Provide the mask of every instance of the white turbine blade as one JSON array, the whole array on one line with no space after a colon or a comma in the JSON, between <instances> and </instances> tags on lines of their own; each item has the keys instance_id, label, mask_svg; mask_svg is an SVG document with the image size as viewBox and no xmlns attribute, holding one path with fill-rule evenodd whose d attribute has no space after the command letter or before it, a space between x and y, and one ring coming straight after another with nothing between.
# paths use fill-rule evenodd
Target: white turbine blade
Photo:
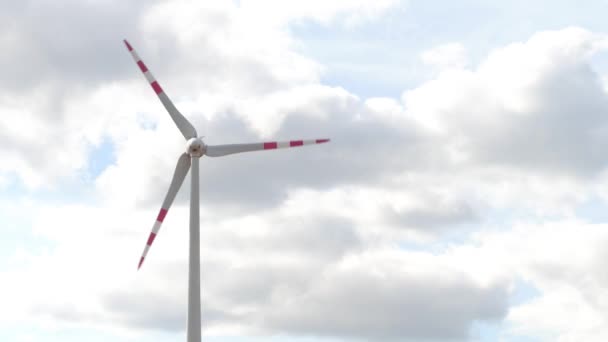
<instances>
[{"instance_id":1,"label":"white turbine blade","mask_svg":"<svg viewBox=\"0 0 608 342\"><path fill-rule=\"evenodd\" d=\"M238 153L265 150L270 150L282 148L299 147L299 146L319 144L329 142L331 139L315 139L311 140L295 140L279 142L266 142L260 143L238 144L216 145L206 146L206 155L210 157L218 157Z\"/></svg>"},{"instance_id":2,"label":"white turbine blade","mask_svg":"<svg viewBox=\"0 0 608 342\"><path fill-rule=\"evenodd\" d=\"M153 242L168 211L175 198L177 193L181 186L191 166L191 159L189 155L185 153L180 156L178 160L170 186L162 205L160 211L154 224L139 262L138 269L140 268Z\"/></svg>"},{"instance_id":3,"label":"white turbine blade","mask_svg":"<svg viewBox=\"0 0 608 342\"><path fill-rule=\"evenodd\" d=\"M146 66L126 39L124 43L147 80L168 112L180 131L186 139L197 137L197 132L193 126L177 109Z\"/></svg>"}]
</instances>

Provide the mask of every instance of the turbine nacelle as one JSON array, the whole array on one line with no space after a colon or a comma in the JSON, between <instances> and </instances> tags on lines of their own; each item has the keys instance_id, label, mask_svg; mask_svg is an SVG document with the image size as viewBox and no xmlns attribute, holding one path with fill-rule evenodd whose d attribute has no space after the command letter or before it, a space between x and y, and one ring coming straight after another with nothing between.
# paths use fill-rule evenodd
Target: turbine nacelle
<instances>
[{"instance_id":1,"label":"turbine nacelle","mask_svg":"<svg viewBox=\"0 0 608 342\"><path fill-rule=\"evenodd\" d=\"M191 157L201 157L205 154L206 150L206 146L200 138L196 137L192 138L187 141L186 149L186 153Z\"/></svg>"}]
</instances>

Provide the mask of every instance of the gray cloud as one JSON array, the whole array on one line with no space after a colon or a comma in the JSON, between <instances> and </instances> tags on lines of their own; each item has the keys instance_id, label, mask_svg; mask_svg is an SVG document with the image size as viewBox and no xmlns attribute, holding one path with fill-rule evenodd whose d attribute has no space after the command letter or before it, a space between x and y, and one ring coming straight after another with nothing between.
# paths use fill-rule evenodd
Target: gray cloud
<instances>
[{"instance_id":1,"label":"gray cloud","mask_svg":"<svg viewBox=\"0 0 608 342\"><path fill-rule=\"evenodd\" d=\"M270 304L273 297L280 296L286 293L298 293L306 290L319 269L323 267L322 263L300 260L290 262L283 258L280 262L252 262L239 265L228 265L221 260L217 260L204 263L205 271L202 279L208 286L208 292L207 297L212 298L214 302L219 303L227 309L252 308L259 312ZM257 314L253 314L251 319Z\"/></svg>"},{"instance_id":2,"label":"gray cloud","mask_svg":"<svg viewBox=\"0 0 608 342\"><path fill-rule=\"evenodd\" d=\"M253 256L259 254L281 258L302 258L306 260L320 260L329 261L337 259L344 255L362 249L363 243L354 228L355 221L340 217L323 216L316 213L311 213L307 216L266 218L267 226L263 235L242 234L242 230L246 232L254 228L236 224L224 227L225 231L220 235L211 237L210 245L220 248L233 249L238 250L242 253Z\"/></svg>"},{"instance_id":3,"label":"gray cloud","mask_svg":"<svg viewBox=\"0 0 608 342\"><path fill-rule=\"evenodd\" d=\"M470 147L479 157L481 162L491 162L519 167L533 168L552 173L565 173L577 177L585 177L596 174L605 168L606 162L602 148L608 143L608 122L605 115L608 111L608 100L600 82L599 76L584 61L577 61L569 65L559 64L542 74L534 85L529 91L536 102L535 107L530 113L518 114L496 112L497 117L503 117L501 125L482 128L474 133Z\"/></svg>"},{"instance_id":4,"label":"gray cloud","mask_svg":"<svg viewBox=\"0 0 608 342\"><path fill-rule=\"evenodd\" d=\"M412 126L406 127L385 122L373 116L365 105L358 100L338 98L314 100L299 111L326 114L328 118L316 118L296 112L289 115L275 134L276 140L329 137L333 140L328 144L297 149L243 154L221 158L204 158L201 162L201 173L203 177L201 197L205 205L213 206L220 205L240 207L252 206L256 208L274 206L284 199L288 191L302 187L321 190L351 184L365 185L376 184L385 178L411 170L419 170L440 158L441 150L433 153L429 138ZM241 120L228 113L209 122L209 130L214 137L209 139L209 144L260 141Z\"/></svg>"},{"instance_id":5,"label":"gray cloud","mask_svg":"<svg viewBox=\"0 0 608 342\"><path fill-rule=\"evenodd\" d=\"M372 341L381 340L429 340L434 339L465 340L472 323L479 320L500 320L505 316L507 309L507 292L504 286L496 285L485 288L480 287L469 280L464 275L450 279L437 276L420 277L396 272L380 276L371 272L356 271L354 272L325 274L315 280L308 291L302 294L286 299L280 309L273 311L265 321L269 328L292 333L322 336L344 336Z\"/></svg>"},{"instance_id":6,"label":"gray cloud","mask_svg":"<svg viewBox=\"0 0 608 342\"><path fill-rule=\"evenodd\" d=\"M222 325L244 325L252 329L261 329L267 333L280 333L296 336L319 336L348 338L373 341L382 340L466 340L473 322L502 320L506 314L508 303L507 284L478 285L467 274L442 269L440 274L417 274L404 272L394 268L389 271L384 265L361 265L349 270L341 270L334 264L322 264L250 262L245 266L230 265L220 259L203 261L204 306L203 315L207 327ZM103 297L104 307L117 324L172 331L182 331L185 320L185 289L179 284L175 284L172 291L142 291L138 294L130 290L123 290ZM169 279L168 284L175 283L184 275ZM164 277L175 272L163 272Z\"/></svg>"},{"instance_id":7,"label":"gray cloud","mask_svg":"<svg viewBox=\"0 0 608 342\"><path fill-rule=\"evenodd\" d=\"M472 206L466 203L443 203L439 202L434 204L427 203L427 206L397 211L393 209L389 209L387 215L389 221L400 227L411 229L417 229L433 233L437 232L444 231L457 225L471 224L479 222L479 218Z\"/></svg>"},{"instance_id":8,"label":"gray cloud","mask_svg":"<svg viewBox=\"0 0 608 342\"><path fill-rule=\"evenodd\" d=\"M180 332L185 330L187 319L187 306L185 293L178 293L173 295L169 295L157 292L152 292L137 294L127 292L110 294L103 298L104 309L111 313L114 323L119 322L127 326L145 330L151 329L161 331ZM228 312L216 309L205 302L205 308L202 314L202 320L205 326L211 326L220 322L238 321L239 317ZM98 320L103 320L103 318L98 318ZM177 299L177 295L182 295L178 298Z\"/></svg>"},{"instance_id":9,"label":"gray cloud","mask_svg":"<svg viewBox=\"0 0 608 342\"><path fill-rule=\"evenodd\" d=\"M121 320L125 324L134 327L170 331L181 331L185 328L187 304L184 298L175 294L154 292L152 293L116 293L109 295L104 298L104 306L106 310L114 313L117 320Z\"/></svg>"},{"instance_id":10,"label":"gray cloud","mask_svg":"<svg viewBox=\"0 0 608 342\"><path fill-rule=\"evenodd\" d=\"M149 2L139 1L126 3L118 1L106 2L92 2L62 1L52 2L31 0L18 2L3 1L1 18L3 23L0 29L8 48L0 57L0 69L3 75L0 85L4 92L26 91L30 88L48 82L60 83L61 87L81 85L93 85L98 82L117 80L128 69L119 53L122 48L122 38L137 37L137 27L142 8L149 6Z\"/></svg>"}]
</instances>

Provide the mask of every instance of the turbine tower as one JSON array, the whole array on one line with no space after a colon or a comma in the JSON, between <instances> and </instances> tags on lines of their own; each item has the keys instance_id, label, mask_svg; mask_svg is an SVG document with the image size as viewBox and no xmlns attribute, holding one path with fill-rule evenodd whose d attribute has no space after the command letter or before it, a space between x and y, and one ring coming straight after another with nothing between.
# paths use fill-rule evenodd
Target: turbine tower
<instances>
[{"instance_id":1,"label":"turbine tower","mask_svg":"<svg viewBox=\"0 0 608 342\"><path fill-rule=\"evenodd\" d=\"M296 140L278 142L274 141L257 143L215 145L207 145L197 135L197 131L189 121L180 113L127 40L123 41L148 82L186 140L186 152L179 157L170 186L147 241L138 265L138 269L141 267L147 254L159 231L160 227L170 208L189 170L191 171L190 217L189 226L189 264L187 342L201 342L201 336L200 268L199 176L199 160L202 156L219 157L237 153L295 147L329 142L329 139Z\"/></svg>"}]
</instances>

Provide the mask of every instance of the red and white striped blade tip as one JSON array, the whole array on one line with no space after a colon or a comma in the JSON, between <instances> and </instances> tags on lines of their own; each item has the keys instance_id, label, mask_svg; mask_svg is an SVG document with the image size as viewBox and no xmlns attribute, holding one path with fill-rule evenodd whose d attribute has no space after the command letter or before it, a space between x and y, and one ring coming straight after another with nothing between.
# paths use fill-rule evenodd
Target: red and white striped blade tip
<instances>
[{"instance_id":1,"label":"red and white striped blade tip","mask_svg":"<svg viewBox=\"0 0 608 342\"><path fill-rule=\"evenodd\" d=\"M271 142L264 142L263 145L264 150L291 147L297 147L306 145L327 143L331 139L315 139L313 140L295 140L279 142L275 141Z\"/></svg>"},{"instance_id":2,"label":"red and white striped blade tip","mask_svg":"<svg viewBox=\"0 0 608 342\"><path fill-rule=\"evenodd\" d=\"M169 209L161 208L155 222L152 230L149 235L144 251L140 259L138 266L138 270L140 269L146 256L156 237L160 229L160 227L166 216Z\"/></svg>"},{"instance_id":3,"label":"red and white striped blade tip","mask_svg":"<svg viewBox=\"0 0 608 342\"><path fill-rule=\"evenodd\" d=\"M129 51L132 51L133 49L132 47L126 39L123 39L123 41Z\"/></svg>"}]
</instances>

